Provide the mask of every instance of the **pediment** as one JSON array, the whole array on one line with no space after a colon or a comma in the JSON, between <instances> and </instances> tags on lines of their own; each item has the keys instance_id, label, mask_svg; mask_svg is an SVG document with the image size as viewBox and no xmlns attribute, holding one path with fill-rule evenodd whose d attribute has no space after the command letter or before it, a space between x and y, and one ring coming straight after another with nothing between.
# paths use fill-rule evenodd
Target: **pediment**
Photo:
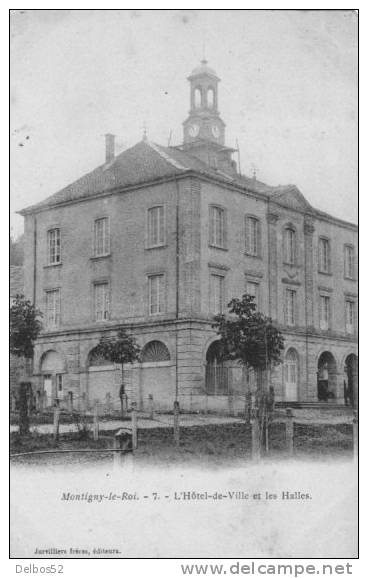
<instances>
[{"instance_id":1,"label":"pediment","mask_svg":"<svg viewBox=\"0 0 368 578\"><path fill-rule=\"evenodd\" d=\"M308 202L298 188L294 186L288 187L283 187L275 191L271 196L271 200L276 203L281 205L298 211L307 212L314 212L313 208Z\"/></svg>"}]
</instances>

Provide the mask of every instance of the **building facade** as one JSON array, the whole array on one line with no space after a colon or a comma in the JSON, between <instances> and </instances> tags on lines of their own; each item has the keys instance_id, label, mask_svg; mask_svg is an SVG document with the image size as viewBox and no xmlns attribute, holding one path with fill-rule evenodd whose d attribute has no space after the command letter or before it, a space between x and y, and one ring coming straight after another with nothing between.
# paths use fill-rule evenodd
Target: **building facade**
<instances>
[{"instance_id":1,"label":"building facade","mask_svg":"<svg viewBox=\"0 0 368 578\"><path fill-rule=\"evenodd\" d=\"M190 74L190 114L183 124L184 138L181 146L163 147L145 139L115 157L113 135L106 135L106 163L45 200L20 212L25 217L25 293L44 314L44 329L37 343L34 362L34 387L49 405L55 398L78 407L91 406L95 399L111 408L119 404L120 370L93 353L102 334L113 334L122 325L135 336L143 351L140 362L126 368L125 377L128 399L145 408L151 394L157 407L170 410L175 399L187 410L226 409L230 404L243 403L244 377L239 367L228 367L219 360L212 320L215 313L225 312L228 301L246 292L254 295L259 310L273 318L285 336L284 362L273 371L272 380L277 400L311 402L329 400L334 403L357 400L357 227L313 208L294 185L272 187L240 174L232 157L234 150L225 145L225 127L218 110L218 77L205 61Z\"/></svg>"}]
</instances>

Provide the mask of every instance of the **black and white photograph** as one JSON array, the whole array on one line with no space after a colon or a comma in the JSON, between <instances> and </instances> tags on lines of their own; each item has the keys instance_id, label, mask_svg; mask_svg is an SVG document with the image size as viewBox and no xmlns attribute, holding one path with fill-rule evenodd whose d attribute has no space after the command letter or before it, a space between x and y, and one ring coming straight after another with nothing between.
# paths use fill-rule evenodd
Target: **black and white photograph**
<instances>
[{"instance_id":1,"label":"black and white photograph","mask_svg":"<svg viewBox=\"0 0 368 578\"><path fill-rule=\"evenodd\" d=\"M358 10L114 9L11 9L10 20L10 559L188 558L180 574L198 574L189 558L224 558L221 573L236 573L224 559L328 558L355 559L358 555Z\"/></svg>"}]
</instances>

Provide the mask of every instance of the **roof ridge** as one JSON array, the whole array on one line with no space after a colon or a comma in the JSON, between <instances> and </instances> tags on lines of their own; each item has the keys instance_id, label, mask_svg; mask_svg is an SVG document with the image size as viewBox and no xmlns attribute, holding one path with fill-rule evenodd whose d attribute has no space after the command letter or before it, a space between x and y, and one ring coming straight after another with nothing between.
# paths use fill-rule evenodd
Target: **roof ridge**
<instances>
[{"instance_id":1,"label":"roof ridge","mask_svg":"<svg viewBox=\"0 0 368 578\"><path fill-rule=\"evenodd\" d=\"M161 150L160 151L161 147L155 143L151 141L145 141L148 146L149 146L156 152L167 162L176 168L180 170L190 170L186 167L181 164L174 159L169 156L165 151Z\"/></svg>"}]
</instances>

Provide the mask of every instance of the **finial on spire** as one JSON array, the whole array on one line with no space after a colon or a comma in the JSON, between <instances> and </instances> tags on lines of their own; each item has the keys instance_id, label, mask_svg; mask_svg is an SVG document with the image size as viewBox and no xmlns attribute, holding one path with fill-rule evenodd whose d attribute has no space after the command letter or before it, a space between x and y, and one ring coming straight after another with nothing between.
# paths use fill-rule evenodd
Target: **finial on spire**
<instances>
[{"instance_id":1,"label":"finial on spire","mask_svg":"<svg viewBox=\"0 0 368 578\"><path fill-rule=\"evenodd\" d=\"M147 126L145 121L144 120L142 128L143 130L143 134L142 139L143 141L147 141Z\"/></svg>"}]
</instances>

